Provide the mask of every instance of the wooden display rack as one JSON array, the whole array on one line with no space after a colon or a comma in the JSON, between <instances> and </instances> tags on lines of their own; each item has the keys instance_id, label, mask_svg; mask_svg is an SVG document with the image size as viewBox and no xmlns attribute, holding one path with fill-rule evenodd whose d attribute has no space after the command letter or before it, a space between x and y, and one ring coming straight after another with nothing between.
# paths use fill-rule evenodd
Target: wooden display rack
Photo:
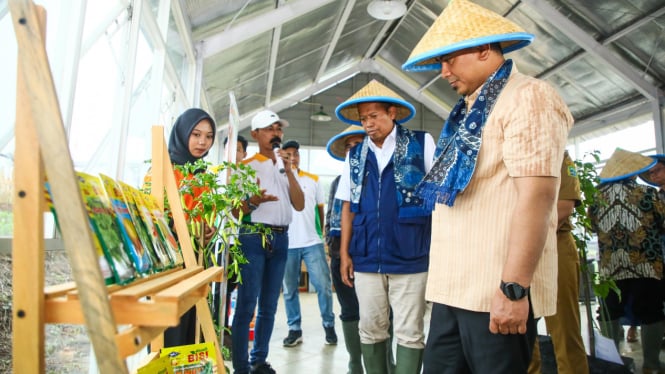
<instances>
[{"instance_id":1,"label":"wooden display rack","mask_svg":"<svg viewBox=\"0 0 665 374\"><path fill-rule=\"evenodd\" d=\"M137 352L152 341L149 360L157 356L164 330L179 323L180 316L195 305L205 340L214 343L218 373L226 373L206 298L210 281L222 281L224 272L219 266L206 269L198 266L191 243L171 164L165 145L163 127L153 126L153 167L152 190L162 204L165 189L172 212L184 259L184 267L140 279L126 286L106 286L99 267L86 212L78 186L59 108L45 48L45 11L28 0L9 0L18 45L17 106L15 129L14 232L12 251L13 275L13 371L17 373L45 373L44 323L84 323L101 373L124 373L128 371L124 358ZM43 214L46 209L44 190L45 174L48 178L66 251L75 282L44 288L44 263ZM117 332L117 324L131 325L121 332Z\"/></svg>"}]
</instances>

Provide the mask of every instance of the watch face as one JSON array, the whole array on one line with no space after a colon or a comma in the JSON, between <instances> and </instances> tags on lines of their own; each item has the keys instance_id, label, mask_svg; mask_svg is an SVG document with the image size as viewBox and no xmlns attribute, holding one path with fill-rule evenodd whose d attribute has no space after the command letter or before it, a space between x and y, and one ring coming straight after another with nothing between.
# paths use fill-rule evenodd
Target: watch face
<instances>
[{"instance_id":1,"label":"watch face","mask_svg":"<svg viewBox=\"0 0 665 374\"><path fill-rule=\"evenodd\" d=\"M505 296L512 300L519 300L525 297L527 293L527 289L518 284L513 282L505 283L502 282L501 289Z\"/></svg>"}]
</instances>

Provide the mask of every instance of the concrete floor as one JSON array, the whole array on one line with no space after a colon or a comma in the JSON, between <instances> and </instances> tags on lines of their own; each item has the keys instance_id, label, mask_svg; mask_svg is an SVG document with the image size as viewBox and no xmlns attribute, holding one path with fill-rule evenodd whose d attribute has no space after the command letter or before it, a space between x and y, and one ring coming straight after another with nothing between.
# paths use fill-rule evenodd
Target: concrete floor
<instances>
[{"instance_id":1,"label":"concrete floor","mask_svg":"<svg viewBox=\"0 0 665 374\"><path fill-rule=\"evenodd\" d=\"M272 336L268 360L277 373L309 373L313 374L346 373L348 357L343 340L343 336L339 319L336 317L336 329L339 341L337 345L326 345L315 293L300 293L302 314L303 344L293 347L283 347L282 340L288 335L283 299L279 300L274 331ZM622 342L619 350L621 355L633 358L635 363L634 373L642 373L642 355L640 341L634 343ZM586 321L584 308L581 308L582 316L583 331L586 331ZM545 324L540 320L538 327L540 334L545 334ZM337 317L340 310L337 301L334 296L334 312ZM665 351L661 351L661 361L665 362ZM426 329L429 325L429 316L426 316ZM588 338L583 335L585 342L588 348ZM596 310L594 305L591 310Z\"/></svg>"}]
</instances>

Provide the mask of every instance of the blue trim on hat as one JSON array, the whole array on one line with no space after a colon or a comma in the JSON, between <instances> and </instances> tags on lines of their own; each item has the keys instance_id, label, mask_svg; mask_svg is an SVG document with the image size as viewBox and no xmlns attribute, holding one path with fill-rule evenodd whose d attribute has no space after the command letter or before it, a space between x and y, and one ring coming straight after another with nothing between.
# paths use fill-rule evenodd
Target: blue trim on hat
<instances>
[{"instance_id":1,"label":"blue trim on hat","mask_svg":"<svg viewBox=\"0 0 665 374\"><path fill-rule=\"evenodd\" d=\"M326 149L329 155L333 158L340 161L345 161L345 159L344 158L340 158L332 152L331 148L333 143L339 139L345 137L355 135L364 135L366 134L365 130L361 127L358 128L360 129L340 133L332 137L328 142L326 146Z\"/></svg>"},{"instance_id":2,"label":"blue trim on hat","mask_svg":"<svg viewBox=\"0 0 665 374\"><path fill-rule=\"evenodd\" d=\"M421 65L416 65L420 62L433 58L461 50L475 47L487 44L514 41L520 41L501 49L504 54L517 50L530 44L533 40L535 36L532 34L524 32L515 32L513 33L493 35L465 40L443 47L428 51L418 56L413 57L402 65L402 70L409 71L417 71L440 70L442 64L436 63Z\"/></svg>"},{"instance_id":3,"label":"blue trim on hat","mask_svg":"<svg viewBox=\"0 0 665 374\"><path fill-rule=\"evenodd\" d=\"M600 184L619 181L630 178L631 177L636 176L651 169L654 165L655 166L658 161L659 160L653 159L653 162L647 166L643 168L633 172L620 176L613 177L607 178L601 178L599 177Z\"/></svg>"},{"instance_id":4,"label":"blue trim on hat","mask_svg":"<svg viewBox=\"0 0 665 374\"><path fill-rule=\"evenodd\" d=\"M341 115L341 110L347 107L361 103L374 102L386 102L400 105L407 108L410 112L408 116L402 119L395 119L396 122L400 124L406 122L414 117L416 110L414 106L407 101L391 97L381 96L367 96L353 99L342 103L336 108L335 113L338 119L346 123L360 126L363 124L359 121L354 121Z\"/></svg>"}]
</instances>

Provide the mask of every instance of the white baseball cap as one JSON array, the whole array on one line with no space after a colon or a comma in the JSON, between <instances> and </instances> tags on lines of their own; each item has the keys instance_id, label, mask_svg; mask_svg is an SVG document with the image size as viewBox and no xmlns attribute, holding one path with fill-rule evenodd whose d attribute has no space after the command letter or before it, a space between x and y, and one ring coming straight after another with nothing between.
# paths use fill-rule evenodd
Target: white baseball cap
<instances>
[{"instance_id":1,"label":"white baseball cap","mask_svg":"<svg viewBox=\"0 0 665 374\"><path fill-rule=\"evenodd\" d=\"M278 115L272 111L268 110L264 110L259 112L252 118L251 125L251 130L255 130L264 128L270 126L275 123L280 123L284 127L288 127L289 123L286 120L280 119Z\"/></svg>"}]
</instances>

